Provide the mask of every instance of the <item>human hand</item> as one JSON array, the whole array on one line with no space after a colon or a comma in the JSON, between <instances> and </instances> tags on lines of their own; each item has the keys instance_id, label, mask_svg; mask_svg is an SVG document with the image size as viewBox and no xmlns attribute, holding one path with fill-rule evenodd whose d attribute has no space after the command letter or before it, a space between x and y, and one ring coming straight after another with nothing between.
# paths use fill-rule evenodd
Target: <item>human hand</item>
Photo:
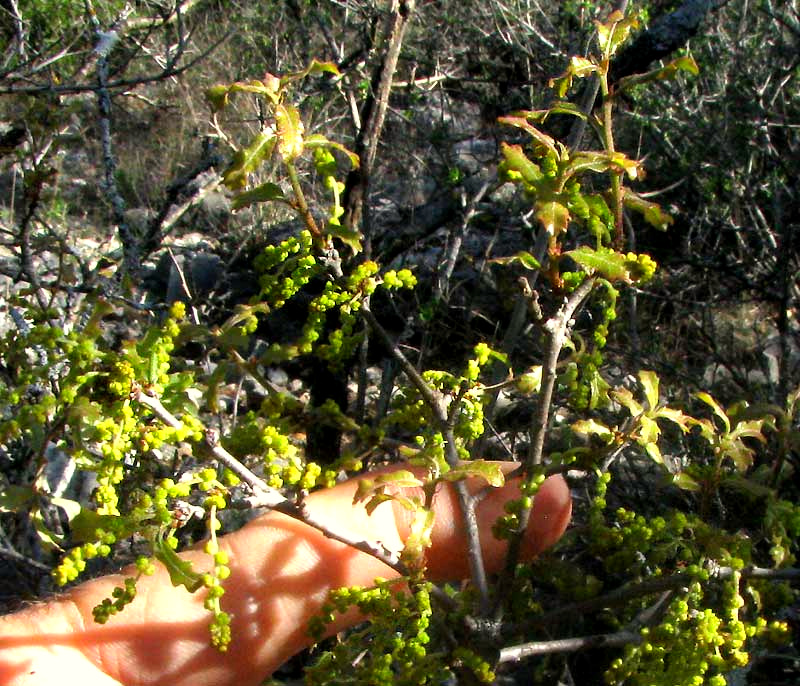
<instances>
[{"instance_id":1,"label":"human hand","mask_svg":"<svg viewBox=\"0 0 800 686\"><path fill-rule=\"evenodd\" d=\"M136 600L102 626L94 623L91 609L128 575L124 572L86 582L56 599L0 619L0 683L4 686L43 686L67 681L81 686L224 685L246 686L258 684L291 656L313 642L307 631L309 620L318 613L331 589L352 585L370 586L376 577L393 578L398 573L372 557L329 539L317 530L277 512L270 512L220 540L220 547L229 553L231 574L225 583L224 609L232 616L232 643L225 654L210 646L208 631L209 616L203 605L202 593L190 594L171 585L167 571L159 565L154 576L140 578ZM399 552L410 530L407 512L387 501L369 515L362 505L352 505L358 478L310 495L306 505L317 518L330 521L364 539L379 541L391 551ZM434 581L468 577L466 542L458 501L450 484L439 489L434 500L436 521L426 558L428 577ZM528 560L555 542L563 534L571 514L571 497L562 477L549 477L537 494L523 552ZM491 526L503 512L503 503L519 495L516 480L491 491L476 508L486 570L497 571L503 563L506 544L492 537ZM333 633L359 621L359 616L352 612L338 618L330 628ZM198 549L180 555L203 569L208 557Z\"/></svg>"}]
</instances>

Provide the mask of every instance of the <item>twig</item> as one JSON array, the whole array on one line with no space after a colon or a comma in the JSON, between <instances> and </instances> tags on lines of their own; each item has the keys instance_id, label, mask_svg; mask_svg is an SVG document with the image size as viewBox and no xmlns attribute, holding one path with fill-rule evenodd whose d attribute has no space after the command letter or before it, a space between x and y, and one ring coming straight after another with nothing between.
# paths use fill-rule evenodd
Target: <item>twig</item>
<instances>
[{"instance_id":1,"label":"twig","mask_svg":"<svg viewBox=\"0 0 800 686\"><path fill-rule=\"evenodd\" d=\"M541 465L545 440L557 374L555 368L576 311L592 291L596 279L588 276L565 300L555 314L544 323L544 329L548 335L548 344L546 356L542 366L542 379L536 413L532 421L530 446L523 467L526 477L532 476L535 469ZM505 603L509 598L513 585L514 571L519 559L523 538L530 519L531 508L524 508L519 515L519 524L516 534L511 538L504 571L500 582L497 586L499 590L494 610L495 619L500 617Z\"/></svg>"},{"instance_id":2,"label":"twig","mask_svg":"<svg viewBox=\"0 0 800 686\"><path fill-rule=\"evenodd\" d=\"M270 508L299 520L323 533L326 537L344 544L374 557L396 571L402 576L406 576L409 571L397 554L391 552L381 544L355 537L347 532L338 529L328 521L324 522L309 512L302 501L298 502L291 501L276 489L271 488L258 476L225 449L219 442L219 433L213 429L207 429L205 433L206 444L213 456L251 488L254 495L247 501L253 506ZM181 421L166 409L158 398L140 387L133 387L131 395L132 399L148 407L163 423L176 429L182 426Z\"/></svg>"},{"instance_id":3,"label":"twig","mask_svg":"<svg viewBox=\"0 0 800 686\"><path fill-rule=\"evenodd\" d=\"M631 644L641 643L642 639L641 634L629 631L623 631L612 634L605 634L582 637L531 642L504 648L500 650L499 663L516 661L533 656L577 651L590 648L599 648L618 647Z\"/></svg>"}]
</instances>

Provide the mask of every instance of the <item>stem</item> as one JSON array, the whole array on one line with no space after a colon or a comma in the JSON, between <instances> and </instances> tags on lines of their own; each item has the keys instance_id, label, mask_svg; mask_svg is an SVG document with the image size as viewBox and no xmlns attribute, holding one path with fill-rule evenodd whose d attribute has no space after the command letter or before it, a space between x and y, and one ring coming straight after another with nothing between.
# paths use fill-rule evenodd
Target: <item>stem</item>
<instances>
[{"instance_id":1,"label":"stem","mask_svg":"<svg viewBox=\"0 0 800 686\"><path fill-rule=\"evenodd\" d=\"M338 530L335 524L321 521L313 516L301 502L291 501L276 489L269 487L265 482L225 449L219 442L219 435L214 429L206 429L206 443L215 458L251 487L254 495L248 502L255 507L266 507L280 512L298 520L316 529L328 537L374 557L403 576L407 576L409 571L398 555L391 552L382 545L371 541L355 538L345 531ZM131 395L132 399L148 407L163 422L174 429L182 426L182 422L165 408L159 399L140 388L134 388Z\"/></svg>"},{"instance_id":2,"label":"stem","mask_svg":"<svg viewBox=\"0 0 800 686\"><path fill-rule=\"evenodd\" d=\"M301 186L296 166L290 161L286 161L285 165L290 181L295 199L294 205L304 222L307 228L314 238L318 240L322 239L323 235L310 211Z\"/></svg>"},{"instance_id":3,"label":"stem","mask_svg":"<svg viewBox=\"0 0 800 686\"><path fill-rule=\"evenodd\" d=\"M545 440L556 379L556 366L575 312L591 292L596 281L595 277L588 277L572 292L559 309L543 326L549 335L549 343L542 371L542 382L536 414L533 421L529 451L523 467L527 479L531 478L542 462ZM514 571L520 557L522 540L530 519L531 508L524 508L519 516L519 527L510 541L505 567L497 587L500 591L495 601L494 618L499 619L513 588Z\"/></svg>"}]
</instances>

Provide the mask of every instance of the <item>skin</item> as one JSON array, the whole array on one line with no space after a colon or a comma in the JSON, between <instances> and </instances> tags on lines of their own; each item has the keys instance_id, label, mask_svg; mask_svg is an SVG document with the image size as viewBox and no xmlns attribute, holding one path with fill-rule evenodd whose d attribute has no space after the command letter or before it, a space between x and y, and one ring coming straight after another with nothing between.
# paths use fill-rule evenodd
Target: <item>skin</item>
<instances>
[{"instance_id":1,"label":"skin","mask_svg":"<svg viewBox=\"0 0 800 686\"><path fill-rule=\"evenodd\" d=\"M139 580L137 597L121 614L111 617L104 626L93 623L92 608L133 572L128 571L86 582L54 600L0 618L0 684L7 686L48 686L68 680L81 686L138 686L166 684L173 686L255 686L294 654L311 644L306 628L333 588L353 585L370 586L376 577L393 578L398 574L375 559L324 537L321 533L280 513L270 512L233 533L219 539L221 548L229 552L231 575L225 584L223 608L232 615L232 644L224 654L209 645L209 613L202 607L203 593L190 594L172 586L165 570L159 565L155 574ZM399 552L409 531L408 513L391 503L383 503L369 516L361 505L352 506L356 480L310 495L307 506L317 515L364 538L382 542L388 549ZM427 557L429 579L450 580L467 577L466 540L462 530L460 509L452 488L443 485L435 496L436 523ZM525 558L531 558L556 541L566 529L572 511L569 491L561 476L548 478L537 495L524 547ZM490 491L477 510L485 565L490 572L501 569L506 545L492 537L491 527L508 499L518 496L516 481ZM208 568L208 557L200 550L189 550L181 556L196 563L196 569ZM360 620L354 612L338 618L330 632L336 632Z\"/></svg>"}]
</instances>

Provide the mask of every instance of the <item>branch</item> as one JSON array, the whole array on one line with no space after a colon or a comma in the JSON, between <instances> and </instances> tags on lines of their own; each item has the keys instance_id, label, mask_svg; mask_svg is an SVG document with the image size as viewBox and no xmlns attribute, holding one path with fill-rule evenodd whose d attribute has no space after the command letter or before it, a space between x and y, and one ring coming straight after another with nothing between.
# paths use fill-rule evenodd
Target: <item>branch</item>
<instances>
[{"instance_id":1,"label":"branch","mask_svg":"<svg viewBox=\"0 0 800 686\"><path fill-rule=\"evenodd\" d=\"M205 435L206 443L215 459L229 469L253 490L253 495L247 502L254 507L265 507L278 511L302 522L316 529L328 537L374 557L403 576L408 575L409 571L397 555L380 544L354 537L346 531L338 530L335 524L321 521L309 512L302 501L298 502L291 501L276 489L270 487L258 476L244 465L220 444L218 431L206 428ZM133 400L146 406L165 424L173 428L181 428L182 422L165 408L159 398L149 393L140 387L133 387L131 395Z\"/></svg>"},{"instance_id":2,"label":"branch","mask_svg":"<svg viewBox=\"0 0 800 686\"><path fill-rule=\"evenodd\" d=\"M546 356L542 366L542 379L536 413L532 421L530 446L523 467L526 478L530 478L541 463L556 379L556 366L575 312L589 295L596 281L594 277L587 277L564 301L556 313L543 324L549 340ZM494 612L495 618L499 618L513 588L514 571L520 557L522 541L530 519L531 508L524 508L519 515L519 525L515 535L511 538L504 571L498 584L500 591L497 597Z\"/></svg>"},{"instance_id":3,"label":"branch","mask_svg":"<svg viewBox=\"0 0 800 686\"><path fill-rule=\"evenodd\" d=\"M545 641L530 642L501 649L498 663L518 661L524 658L540 655L569 652L576 652L580 650L592 648L601 648L620 647L625 645L641 643L642 638L641 634L629 631L622 631L612 634L606 634Z\"/></svg>"}]
</instances>

